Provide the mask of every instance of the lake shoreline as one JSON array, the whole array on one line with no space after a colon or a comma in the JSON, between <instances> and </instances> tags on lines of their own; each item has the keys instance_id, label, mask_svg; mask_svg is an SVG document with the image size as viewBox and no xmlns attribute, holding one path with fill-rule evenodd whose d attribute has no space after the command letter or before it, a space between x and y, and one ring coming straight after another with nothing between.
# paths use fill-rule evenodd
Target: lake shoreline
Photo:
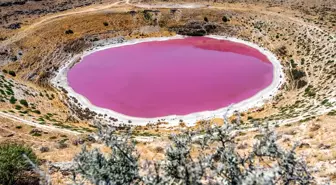
<instances>
[{"instance_id":1,"label":"lake shoreline","mask_svg":"<svg viewBox=\"0 0 336 185\"><path fill-rule=\"evenodd\" d=\"M162 122L169 122L168 126L174 126L179 124L181 120L189 126L191 126L200 120L203 120L215 118L222 118L224 114L231 115L236 111L243 112L248 110L248 109L262 106L266 101L271 99L277 93L284 81L284 77L281 64L274 54L267 50L255 44L240 39L221 36L210 35L205 37L222 40L226 40L243 44L256 49L261 53L264 54L273 65L273 79L271 84L253 96L238 103L230 106L221 108L213 111L205 111L193 113L186 115L175 115L153 118L141 118L129 116L119 113L109 109L99 107L92 104L88 99L74 91L69 85L67 79L67 74L70 68L75 65L79 60L92 53L111 48L135 44L143 42L160 41L185 38L184 36L176 35L178 36L166 37L159 37L140 39L128 40L124 42L120 43L111 42L107 41L106 45L95 47L81 54L75 56L62 67L51 81L54 86L59 89L61 88L65 89L68 93L67 95L77 99L82 108L89 108L90 110L102 115L107 115L104 122L108 124L113 122L106 118L111 117L119 120L114 124L142 125L146 125L149 123L153 124L158 122L159 119ZM72 99L70 99L70 104L74 103Z\"/></svg>"}]
</instances>

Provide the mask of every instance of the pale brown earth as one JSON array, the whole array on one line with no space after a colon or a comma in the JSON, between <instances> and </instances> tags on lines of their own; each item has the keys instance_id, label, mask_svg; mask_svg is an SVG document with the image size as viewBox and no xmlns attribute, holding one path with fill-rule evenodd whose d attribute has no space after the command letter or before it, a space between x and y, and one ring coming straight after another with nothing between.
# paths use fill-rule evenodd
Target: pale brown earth
<instances>
[{"instance_id":1,"label":"pale brown earth","mask_svg":"<svg viewBox=\"0 0 336 185\"><path fill-rule=\"evenodd\" d=\"M277 132L283 136L279 141L284 147L290 147L296 140L303 145L297 149L314 171L314 175L321 183L328 179L336 183L336 115L335 111L336 103L336 14L334 1L293 0L279 1L266 0L260 1L247 0L235 1L194 1L186 2L206 6L198 9L166 8L155 8L156 12L149 12L150 18L146 18L143 8L139 8L134 5L171 6L181 7L179 1L160 2L151 0L138 2L130 1L105 1L77 8L30 16L24 14L8 16L7 21L1 19L0 38L0 65L2 70L15 71L16 78L1 71L0 92L0 142L20 142L31 146L40 158L53 162L70 161L80 149L81 145L74 145L79 138L84 140L88 138L88 134L95 131L92 115L68 104L66 93L50 87L50 80L62 64L74 54L79 53L92 46L92 41L122 36L126 39L175 35L179 28L187 27L187 23L191 21L204 22L204 17L208 18L209 22L215 24L217 28L208 33L236 37L256 43L275 53L284 67L286 82L276 96L261 108L250 110L241 114L243 125L249 128L253 126L252 122L256 121L260 122L267 121L278 123ZM142 159L162 159L165 146L169 145L168 134L177 133L185 126L182 122L180 127L167 127L156 126L138 127L134 137L138 140L137 148L140 152ZM30 11L42 6L46 9L54 9L53 5L41 5L27 1L27 4L8 7L0 6L0 15L5 15L29 7ZM248 129L245 134L237 138L238 143L252 146L256 132ZM19 20L23 22L20 29L7 29L8 25ZM56 184L65 184L59 173L53 176ZM91 146L103 147L98 142L85 141ZM305 76L295 77L293 71L303 71ZM41 146L48 146L51 151L40 153ZM222 124L222 118L213 119L213 124ZM59 149L59 142L67 143L67 147ZM226 23L222 22L223 15L231 19ZM23 99L29 103L28 107L19 103ZM12 95L17 100L14 104L10 103ZM69 29L73 30L74 34L64 34ZM192 129L202 128L199 123Z\"/></svg>"}]
</instances>

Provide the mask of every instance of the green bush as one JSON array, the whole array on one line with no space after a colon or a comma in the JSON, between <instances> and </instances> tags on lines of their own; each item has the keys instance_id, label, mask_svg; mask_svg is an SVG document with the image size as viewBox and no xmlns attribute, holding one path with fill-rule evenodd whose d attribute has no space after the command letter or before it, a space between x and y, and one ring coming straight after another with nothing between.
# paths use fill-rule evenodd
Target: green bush
<instances>
[{"instance_id":1,"label":"green bush","mask_svg":"<svg viewBox=\"0 0 336 185\"><path fill-rule=\"evenodd\" d=\"M23 157L24 153L31 161L35 163L37 162L37 158L36 156L31 149L25 146L18 144L10 143L6 143L8 144L0 144L0 184L7 185L11 185L16 183L16 181L24 175L26 171L31 169L31 167L27 160Z\"/></svg>"},{"instance_id":2,"label":"green bush","mask_svg":"<svg viewBox=\"0 0 336 185\"><path fill-rule=\"evenodd\" d=\"M9 100L11 104L15 104L17 100L14 96L11 96L10 100Z\"/></svg>"},{"instance_id":3,"label":"green bush","mask_svg":"<svg viewBox=\"0 0 336 185\"><path fill-rule=\"evenodd\" d=\"M41 114L42 113L38 110L32 110L32 112L37 114Z\"/></svg>"},{"instance_id":4,"label":"green bush","mask_svg":"<svg viewBox=\"0 0 336 185\"><path fill-rule=\"evenodd\" d=\"M19 105L15 105L15 109L17 110L21 110L22 108L23 107Z\"/></svg>"},{"instance_id":5,"label":"green bush","mask_svg":"<svg viewBox=\"0 0 336 185\"><path fill-rule=\"evenodd\" d=\"M7 73L14 77L16 76L16 73L14 71L10 71Z\"/></svg>"},{"instance_id":6,"label":"green bush","mask_svg":"<svg viewBox=\"0 0 336 185\"><path fill-rule=\"evenodd\" d=\"M25 106L26 107L28 107L29 106L27 101L23 99L19 101L20 103L21 104Z\"/></svg>"}]
</instances>

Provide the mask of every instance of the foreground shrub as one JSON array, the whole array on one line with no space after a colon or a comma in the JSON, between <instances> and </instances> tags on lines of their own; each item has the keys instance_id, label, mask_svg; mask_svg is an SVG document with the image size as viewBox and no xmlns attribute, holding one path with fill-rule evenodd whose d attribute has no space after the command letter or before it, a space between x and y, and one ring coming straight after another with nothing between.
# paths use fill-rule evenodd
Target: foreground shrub
<instances>
[{"instance_id":1,"label":"foreground shrub","mask_svg":"<svg viewBox=\"0 0 336 185\"><path fill-rule=\"evenodd\" d=\"M139 158L137 152L136 154L134 143L130 143L131 141L128 135L124 135L118 136L114 134L106 134L111 132L103 132L100 129L99 135L103 140L107 146L112 150L108 157L106 157L97 149L89 151L84 147L81 153L75 157L74 161L76 162L77 166L77 173L81 174L84 178L89 180L94 184L100 185L115 184L130 184L139 180L139 171L138 162Z\"/></svg>"},{"instance_id":2,"label":"foreground shrub","mask_svg":"<svg viewBox=\"0 0 336 185\"><path fill-rule=\"evenodd\" d=\"M181 184L185 185L218 184L229 184L233 185L242 184L260 184L264 185L273 184L309 184L313 183L313 179L307 168L305 163L297 157L294 151L295 147L291 150L287 151L282 149L276 142L279 137L272 131L267 128L262 129L258 138L251 151L243 156L238 153L235 140L238 128L236 124L226 122L222 127L207 128L201 132L185 132L178 135L172 135L170 138L172 143L165 152L165 159L162 161L148 161L141 163L133 141L129 134L121 134L110 127L99 127L99 138L112 150L107 157L97 149L89 151L84 147L82 151L75 159L76 173L82 177L97 185L118 184ZM74 181L76 181L76 175L74 175ZM239 125L239 118L237 122Z\"/></svg>"},{"instance_id":3,"label":"foreground shrub","mask_svg":"<svg viewBox=\"0 0 336 185\"><path fill-rule=\"evenodd\" d=\"M17 180L22 179L23 174L24 175L28 173L26 172L31 169L31 166L28 161L24 158L23 154L30 158L31 161L35 163L37 162L37 160L36 156L31 149L25 146L17 144L0 144L0 184L6 185L10 185L15 184Z\"/></svg>"}]
</instances>

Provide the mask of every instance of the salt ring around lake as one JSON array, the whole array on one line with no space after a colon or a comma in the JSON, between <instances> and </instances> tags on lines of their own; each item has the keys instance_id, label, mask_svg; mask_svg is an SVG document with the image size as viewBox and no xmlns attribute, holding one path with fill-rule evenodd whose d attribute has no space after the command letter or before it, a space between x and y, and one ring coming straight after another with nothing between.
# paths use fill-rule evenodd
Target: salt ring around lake
<instances>
[{"instance_id":1,"label":"salt ring around lake","mask_svg":"<svg viewBox=\"0 0 336 185\"><path fill-rule=\"evenodd\" d=\"M73 65L78 57L77 55L63 67L52 81L55 86L60 86L67 90L69 96L75 97L82 106L102 115L118 119L118 124L145 125L149 123L156 123L158 120L168 122L170 126L179 124L180 120L190 125L199 120L221 117L227 112L229 116L234 111L243 111L259 106L276 94L284 80L281 63L271 52L255 44L238 39L219 36L192 37L177 36L130 40L119 44L108 44L83 53L80 62Z\"/></svg>"}]
</instances>

